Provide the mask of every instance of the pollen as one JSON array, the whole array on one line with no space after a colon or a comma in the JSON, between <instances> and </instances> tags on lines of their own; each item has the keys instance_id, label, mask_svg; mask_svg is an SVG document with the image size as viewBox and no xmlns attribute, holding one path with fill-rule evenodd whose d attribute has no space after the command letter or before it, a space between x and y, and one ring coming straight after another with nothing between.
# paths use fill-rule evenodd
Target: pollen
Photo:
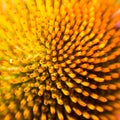
<instances>
[{"instance_id":1,"label":"pollen","mask_svg":"<svg viewBox=\"0 0 120 120\"><path fill-rule=\"evenodd\" d=\"M116 114L120 113L120 4L115 0L39 0L0 0L0 119L3 120L117 120Z\"/></svg>"}]
</instances>

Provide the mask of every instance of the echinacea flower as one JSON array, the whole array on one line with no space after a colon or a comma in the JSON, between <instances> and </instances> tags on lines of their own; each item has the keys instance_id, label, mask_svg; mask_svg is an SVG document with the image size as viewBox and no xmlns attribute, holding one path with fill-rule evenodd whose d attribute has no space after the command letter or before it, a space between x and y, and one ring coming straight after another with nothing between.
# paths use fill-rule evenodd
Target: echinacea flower
<instances>
[{"instance_id":1,"label":"echinacea flower","mask_svg":"<svg viewBox=\"0 0 120 120\"><path fill-rule=\"evenodd\" d=\"M0 0L0 120L113 120L118 119L114 116L120 111L120 12L119 14L120 4L113 0L39 0Z\"/></svg>"}]
</instances>

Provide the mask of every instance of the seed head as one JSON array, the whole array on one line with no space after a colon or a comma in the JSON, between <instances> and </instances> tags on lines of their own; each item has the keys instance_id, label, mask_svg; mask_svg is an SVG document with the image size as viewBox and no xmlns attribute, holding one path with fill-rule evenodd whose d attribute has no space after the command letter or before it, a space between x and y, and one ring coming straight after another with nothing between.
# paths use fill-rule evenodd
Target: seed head
<instances>
[{"instance_id":1,"label":"seed head","mask_svg":"<svg viewBox=\"0 0 120 120\"><path fill-rule=\"evenodd\" d=\"M114 0L37 0L1 0L0 3L0 119L9 120L88 120L115 120L115 114L120 111L120 24L120 5Z\"/></svg>"}]
</instances>

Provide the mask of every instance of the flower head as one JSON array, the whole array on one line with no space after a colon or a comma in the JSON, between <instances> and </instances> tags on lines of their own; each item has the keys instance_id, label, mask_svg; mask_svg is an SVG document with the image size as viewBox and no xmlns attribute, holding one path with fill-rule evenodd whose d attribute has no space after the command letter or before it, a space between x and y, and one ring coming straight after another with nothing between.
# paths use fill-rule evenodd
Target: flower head
<instances>
[{"instance_id":1,"label":"flower head","mask_svg":"<svg viewBox=\"0 0 120 120\"><path fill-rule=\"evenodd\" d=\"M114 0L41 0L1 0L0 3L0 118L7 120L57 120L84 120L88 119L97 120L111 120L116 119L114 115L116 110L120 110L120 36L120 15L119 13L120 5Z\"/></svg>"}]
</instances>

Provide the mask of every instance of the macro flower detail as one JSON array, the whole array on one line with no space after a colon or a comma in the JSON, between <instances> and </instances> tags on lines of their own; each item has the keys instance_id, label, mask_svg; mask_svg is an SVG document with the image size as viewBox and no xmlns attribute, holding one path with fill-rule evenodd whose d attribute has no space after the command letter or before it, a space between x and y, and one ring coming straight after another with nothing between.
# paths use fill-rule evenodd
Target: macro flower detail
<instances>
[{"instance_id":1,"label":"macro flower detail","mask_svg":"<svg viewBox=\"0 0 120 120\"><path fill-rule=\"evenodd\" d=\"M38 0L0 0L0 120L117 120L116 115L120 110L120 11L120 4L114 0Z\"/></svg>"}]
</instances>

